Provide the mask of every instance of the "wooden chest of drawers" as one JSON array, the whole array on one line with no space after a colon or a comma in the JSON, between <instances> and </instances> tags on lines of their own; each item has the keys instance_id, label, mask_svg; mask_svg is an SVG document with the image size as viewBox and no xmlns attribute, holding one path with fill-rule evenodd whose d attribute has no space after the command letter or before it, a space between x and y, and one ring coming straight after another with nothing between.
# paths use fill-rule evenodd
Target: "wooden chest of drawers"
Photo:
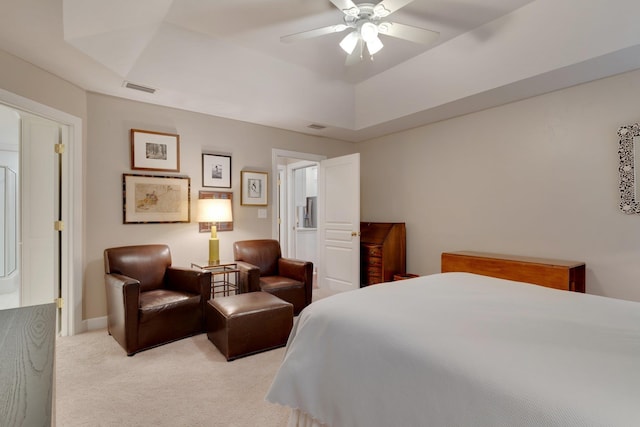
<instances>
[{"instance_id":1,"label":"wooden chest of drawers","mask_svg":"<svg viewBox=\"0 0 640 427\"><path fill-rule=\"evenodd\" d=\"M383 282L392 281L394 274L404 274L406 271L406 231L404 223L376 223L362 222L360 227L361 235L361 286L365 286Z\"/></svg>"},{"instance_id":2,"label":"wooden chest of drawers","mask_svg":"<svg viewBox=\"0 0 640 427\"><path fill-rule=\"evenodd\" d=\"M441 266L441 272L467 272L511 280L525 282L558 289L585 293L585 263L581 262L507 255L503 255L468 251L460 252L442 253Z\"/></svg>"}]
</instances>

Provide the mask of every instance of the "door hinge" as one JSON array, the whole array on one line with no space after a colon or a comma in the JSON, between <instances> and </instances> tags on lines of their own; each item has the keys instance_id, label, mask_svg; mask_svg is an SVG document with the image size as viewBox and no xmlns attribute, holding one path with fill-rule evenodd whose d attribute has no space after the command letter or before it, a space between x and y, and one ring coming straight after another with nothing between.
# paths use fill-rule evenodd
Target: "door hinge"
<instances>
[{"instance_id":1,"label":"door hinge","mask_svg":"<svg viewBox=\"0 0 640 427\"><path fill-rule=\"evenodd\" d=\"M65 145L61 143L54 145L54 151L56 154L60 154L64 153L65 149Z\"/></svg>"},{"instance_id":2,"label":"door hinge","mask_svg":"<svg viewBox=\"0 0 640 427\"><path fill-rule=\"evenodd\" d=\"M277 220L277 224L280 225L282 224L282 222L281 218L278 218Z\"/></svg>"},{"instance_id":3,"label":"door hinge","mask_svg":"<svg viewBox=\"0 0 640 427\"><path fill-rule=\"evenodd\" d=\"M64 229L64 222L62 221L55 221L54 224L54 230L57 231L63 231Z\"/></svg>"},{"instance_id":4,"label":"door hinge","mask_svg":"<svg viewBox=\"0 0 640 427\"><path fill-rule=\"evenodd\" d=\"M56 298L54 302L56 303L56 307L59 309L62 309L64 304L64 299L62 298Z\"/></svg>"}]
</instances>

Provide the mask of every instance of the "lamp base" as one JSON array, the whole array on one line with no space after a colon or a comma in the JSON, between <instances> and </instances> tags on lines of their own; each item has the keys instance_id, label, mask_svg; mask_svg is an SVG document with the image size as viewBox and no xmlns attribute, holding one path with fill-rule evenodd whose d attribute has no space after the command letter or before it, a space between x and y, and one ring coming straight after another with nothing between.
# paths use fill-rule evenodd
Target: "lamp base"
<instances>
[{"instance_id":1,"label":"lamp base","mask_svg":"<svg viewBox=\"0 0 640 427\"><path fill-rule=\"evenodd\" d=\"M216 239L210 239L209 242L209 263L212 264L216 264L220 262L219 249L219 241L216 237Z\"/></svg>"},{"instance_id":2,"label":"lamp base","mask_svg":"<svg viewBox=\"0 0 640 427\"><path fill-rule=\"evenodd\" d=\"M219 240L217 237L217 228L215 224L211 224L211 237L209 241L209 264L216 264L220 263L219 248Z\"/></svg>"}]
</instances>

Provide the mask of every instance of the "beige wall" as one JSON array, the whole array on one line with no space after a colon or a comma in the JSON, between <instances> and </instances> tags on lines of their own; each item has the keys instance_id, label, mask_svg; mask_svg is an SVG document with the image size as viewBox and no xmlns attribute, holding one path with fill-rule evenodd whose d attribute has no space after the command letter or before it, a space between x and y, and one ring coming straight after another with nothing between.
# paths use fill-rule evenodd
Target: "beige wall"
<instances>
[{"instance_id":1,"label":"beige wall","mask_svg":"<svg viewBox=\"0 0 640 427\"><path fill-rule=\"evenodd\" d=\"M181 174L191 177L192 214L195 214L195 200L201 187L201 152L218 152L232 155L232 182L234 197L234 231L220 233L222 258L231 258L231 242L244 238L271 237L271 204L273 195L269 193L268 219L257 219L257 207L240 207L239 177L242 169L271 171L272 148L325 155L332 157L354 152L354 144L290 132L261 126L89 93L58 77L0 50L0 88L80 118L83 126L83 171L77 171L77 176L83 176L84 232L82 239L84 250L82 319L99 318L106 315L106 304L103 286L103 270L102 251L108 246L162 242L170 245L174 256L174 264L187 266L191 262L206 258L208 233L199 233L196 222L185 224L122 224L122 173L131 173L129 129L136 128L180 134L181 142Z\"/></svg>"},{"instance_id":2,"label":"beige wall","mask_svg":"<svg viewBox=\"0 0 640 427\"><path fill-rule=\"evenodd\" d=\"M355 145L351 143L319 138L257 125L89 93L88 98L88 128L86 188L86 221L87 227L85 253L87 263L84 292L85 298L85 320L106 315L106 305L103 287L103 249L112 246L151 243L167 243L171 247L174 265L188 267L190 262L207 259L209 233L199 233L197 222L178 224L123 224L122 203L122 173L146 173L130 169L130 143L129 132L131 128L180 134L181 174L191 177L191 206L193 216L199 189L215 190L201 187L201 156L204 151L232 155L232 189L219 191L234 191L234 231L219 233L222 259L232 259L232 242L249 238L270 238L272 234L272 211L273 194L269 193L268 219L258 219L258 207L240 206L240 171L244 169L267 171L271 180L272 148L325 155L333 157L353 152Z\"/></svg>"},{"instance_id":3,"label":"beige wall","mask_svg":"<svg viewBox=\"0 0 640 427\"><path fill-rule=\"evenodd\" d=\"M439 271L441 251L466 249L580 260L587 262L587 289L590 293L640 300L640 262L640 217L619 212L616 130L620 125L639 121L637 101L640 96L640 72L634 72L358 144L327 140L230 120L92 94L0 50L1 88L82 118L85 137L84 205L85 211L84 320L106 315L102 276L102 252L107 246L164 241L172 246L175 264L185 264L206 254L207 233L197 233L197 224L122 225L121 175L130 171L129 128L137 128L181 134L181 174L190 176L193 200L201 186L201 152L206 151L227 153L233 156L234 232L220 233L223 258L230 257L230 243L243 238L271 236L271 209L267 220L257 219L257 208L239 206L239 173L244 168L270 171L272 148L337 156L357 151L362 152L362 218L367 221L406 221L408 234L408 271L423 274Z\"/></svg>"},{"instance_id":4,"label":"beige wall","mask_svg":"<svg viewBox=\"0 0 640 427\"><path fill-rule=\"evenodd\" d=\"M585 261L587 268L587 292L640 301L640 216L623 214L619 209L617 135L618 126L640 120L640 72L636 71L476 113L358 144L362 157L362 214L365 221L403 221L407 223L408 269L411 273L425 274L439 272L441 251L474 250Z\"/></svg>"},{"instance_id":5,"label":"beige wall","mask_svg":"<svg viewBox=\"0 0 640 427\"><path fill-rule=\"evenodd\" d=\"M8 53L0 50L0 68L1 72L0 87L5 90L78 117L86 121L86 92L80 88Z\"/></svg>"}]
</instances>

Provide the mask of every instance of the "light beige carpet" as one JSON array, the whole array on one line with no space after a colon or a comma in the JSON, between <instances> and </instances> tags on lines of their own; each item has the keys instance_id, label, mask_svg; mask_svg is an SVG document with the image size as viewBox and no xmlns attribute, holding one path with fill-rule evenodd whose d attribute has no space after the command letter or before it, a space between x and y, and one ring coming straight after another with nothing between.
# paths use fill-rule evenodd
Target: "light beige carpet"
<instances>
[{"instance_id":1,"label":"light beige carpet","mask_svg":"<svg viewBox=\"0 0 640 427\"><path fill-rule=\"evenodd\" d=\"M266 402L264 398L284 354L284 347L228 362L204 334L171 343L127 357L125 352L104 329L56 339L56 375L55 408L56 427L95 426L168 426L273 427L287 426L289 409ZM313 301L330 296L337 292L323 289L314 289Z\"/></svg>"},{"instance_id":2,"label":"light beige carpet","mask_svg":"<svg viewBox=\"0 0 640 427\"><path fill-rule=\"evenodd\" d=\"M56 348L56 426L61 427L87 426L286 426L288 409L264 401L264 397L284 354L284 348L274 350L228 362L203 334L139 353L132 357L127 357L124 351L104 329L57 339Z\"/></svg>"}]
</instances>

